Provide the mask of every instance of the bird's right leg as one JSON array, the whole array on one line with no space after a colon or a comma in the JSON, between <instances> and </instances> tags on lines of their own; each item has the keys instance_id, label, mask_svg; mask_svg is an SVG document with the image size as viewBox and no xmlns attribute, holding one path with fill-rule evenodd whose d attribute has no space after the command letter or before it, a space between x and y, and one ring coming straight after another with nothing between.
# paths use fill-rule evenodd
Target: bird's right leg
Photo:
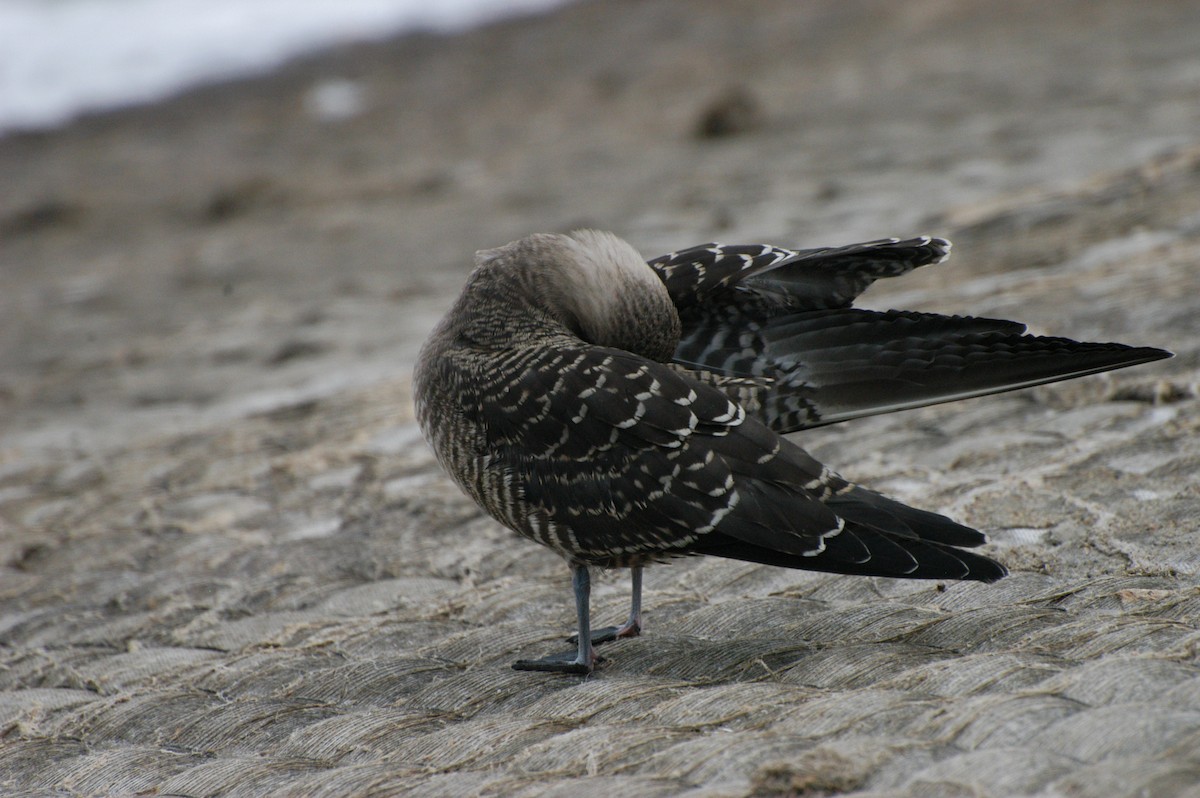
<instances>
[{"instance_id":1,"label":"bird's right leg","mask_svg":"<svg viewBox=\"0 0 1200 798\"><path fill-rule=\"evenodd\" d=\"M516 670L586 674L591 672L600 660L595 654L593 647L593 638L590 628L590 574L587 566L582 564L572 564L572 583L576 602L578 623L577 650L556 655L552 655L535 660L519 660L511 666Z\"/></svg>"}]
</instances>

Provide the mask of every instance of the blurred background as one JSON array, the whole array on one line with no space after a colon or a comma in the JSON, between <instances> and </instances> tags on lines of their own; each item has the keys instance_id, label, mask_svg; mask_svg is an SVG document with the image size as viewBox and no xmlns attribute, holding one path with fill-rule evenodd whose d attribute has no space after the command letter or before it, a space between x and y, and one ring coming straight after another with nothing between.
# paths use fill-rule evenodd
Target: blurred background
<instances>
[{"instance_id":1,"label":"blurred background","mask_svg":"<svg viewBox=\"0 0 1200 798\"><path fill-rule=\"evenodd\" d=\"M0 131L40 129L58 126L85 112L104 110L163 99L195 85L263 73L292 58L339 45L379 40L415 31L449 33L563 4L567 0L350 0L338 3L268 0L198 2L194 0L2 0L0 8ZM347 111L327 109L333 116Z\"/></svg>"}]
</instances>

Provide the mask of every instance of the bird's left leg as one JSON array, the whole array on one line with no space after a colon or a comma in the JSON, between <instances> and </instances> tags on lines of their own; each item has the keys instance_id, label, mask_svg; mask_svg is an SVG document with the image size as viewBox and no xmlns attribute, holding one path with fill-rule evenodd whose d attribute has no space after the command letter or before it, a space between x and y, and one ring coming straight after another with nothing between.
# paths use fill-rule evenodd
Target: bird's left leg
<instances>
[{"instance_id":1,"label":"bird's left leg","mask_svg":"<svg viewBox=\"0 0 1200 798\"><path fill-rule=\"evenodd\" d=\"M625 623L618 627L614 626L605 627L591 631L591 639L593 644L599 644L613 641L621 638L639 636L642 626L641 601L643 574L643 566L632 566L631 571L632 592L630 613ZM577 642L577 635L572 635L569 642Z\"/></svg>"},{"instance_id":2,"label":"bird's left leg","mask_svg":"<svg viewBox=\"0 0 1200 798\"><path fill-rule=\"evenodd\" d=\"M515 670L523 670L583 674L590 673L601 660L595 654L593 647L593 638L590 628L590 575L587 565L572 563L572 583L576 602L578 623L577 650L557 655L552 655L535 660L519 660L512 665Z\"/></svg>"}]
</instances>

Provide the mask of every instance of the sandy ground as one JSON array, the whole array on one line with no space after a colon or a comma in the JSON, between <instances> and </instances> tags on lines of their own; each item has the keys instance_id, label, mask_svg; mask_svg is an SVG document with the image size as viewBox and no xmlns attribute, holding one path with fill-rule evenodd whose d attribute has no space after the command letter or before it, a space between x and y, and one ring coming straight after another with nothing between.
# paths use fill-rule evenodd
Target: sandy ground
<instances>
[{"instance_id":1,"label":"sandy ground","mask_svg":"<svg viewBox=\"0 0 1200 798\"><path fill-rule=\"evenodd\" d=\"M56 794L655 794L1174 795L1200 784L1200 491L1196 404L1200 352L1200 6L1189 2L986 3L928 0L903 4L631 1L579 5L448 39L420 36L323 54L263 78L203 89L159 105L89 118L61 131L0 139L0 767L7 791ZM1176 359L1110 376L814 432L801 442L851 477L987 530L1014 576L993 587L838 578L712 561L658 568L648 576L649 635L614 647L611 666L585 682L511 673L509 660L545 652L571 620L565 567L481 517L438 471L412 425L408 381L417 346L466 276L472 252L537 230L612 228L649 256L706 240L813 245L928 232L955 239L951 262L871 291L866 304L1018 318L1039 332L1169 347ZM363 113L344 119L321 117L318 98L348 81L362 93ZM600 614L621 614L625 580L609 576L596 591Z\"/></svg>"}]
</instances>

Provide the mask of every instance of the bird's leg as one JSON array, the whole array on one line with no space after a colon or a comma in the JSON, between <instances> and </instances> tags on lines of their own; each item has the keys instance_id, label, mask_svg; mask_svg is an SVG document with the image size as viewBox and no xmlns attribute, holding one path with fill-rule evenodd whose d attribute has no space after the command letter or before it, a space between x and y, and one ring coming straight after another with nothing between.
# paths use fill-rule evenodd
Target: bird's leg
<instances>
[{"instance_id":1,"label":"bird's leg","mask_svg":"<svg viewBox=\"0 0 1200 798\"><path fill-rule=\"evenodd\" d=\"M599 644L613 641L617 639L636 636L640 635L642 622L641 607L641 601L643 568L639 566L631 567L632 587L631 610L628 618L620 627L612 626L600 628L591 632L592 644ZM568 642L577 642L577 635L572 635Z\"/></svg>"},{"instance_id":2,"label":"bird's leg","mask_svg":"<svg viewBox=\"0 0 1200 798\"><path fill-rule=\"evenodd\" d=\"M590 574L587 566L583 564L572 564L572 583L576 602L578 623L577 651L549 656L535 660L519 660L512 665L515 670L523 670L585 674L590 673L601 660L595 655L590 627Z\"/></svg>"},{"instance_id":3,"label":"bird's leg","mask_svg":"<svg viewBox=\"0 0 1200 798\"><path fill-rule=\"evenodd\" d=\"M642 628L642 617L641 606L643 575L643 566L636 566L631 569L631 608L629 617L623 625L617 629L615 634L616 638L639 636Z\"/></svg>"}]
</instances>

